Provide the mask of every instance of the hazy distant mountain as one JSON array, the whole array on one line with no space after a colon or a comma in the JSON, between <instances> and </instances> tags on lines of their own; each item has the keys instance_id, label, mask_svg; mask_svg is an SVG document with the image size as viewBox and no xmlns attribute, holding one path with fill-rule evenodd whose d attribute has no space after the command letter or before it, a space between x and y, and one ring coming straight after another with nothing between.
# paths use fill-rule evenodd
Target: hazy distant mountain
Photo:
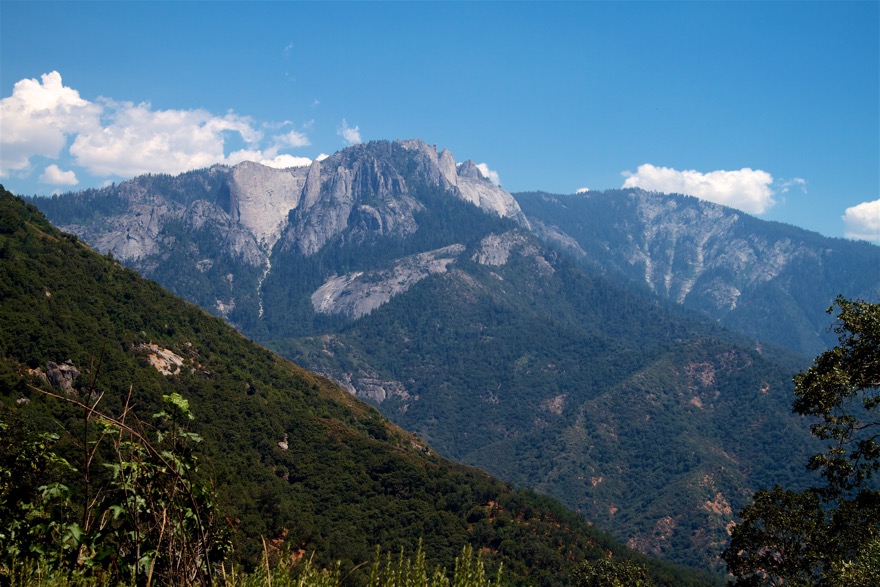
<instances>
[{"instance_id":1,"label":"hazy distant mountain","mask_svg":"<svg viewBox=\"0 0 880 587\"><path fill-rule=\"evenodd\" d=\"M880 247L863 242L829 238L788 225L761 220L736 210L690 197L626 189L574 195L527 193L515 195L541 238L574 253L591 266L622 275L647 286L659 296L707 314L725 326L758 339L812 356L837 343L834 333L829 330L826 311L838 294L868 300L880 299Z\"/></svg>"},{"instance_id":2,"label":"hazy distant mountain","mask_svg":"<svg viewBox=\"0 0 880 587\"><path fill-rule=\"evenodd\" d=\"M472 163L456 164L451 155L416 140L360 144L304 169L274 170L253 164L205 169L177 176L145 176L113 187L33 201L55 222L181 295L228 319L246 334L314 370L329 375L357 395L375 402L385 414L427 440L440 452L555 496L638 549L679 562L715 568L734 514L759 486L804 484L809 437L800 421L790 416L790 377L805 361L761 346L648 291L629 271L627 256L601 255L560 222L539 215L526 197L528 220L515 199L483 177ZM614 225L612 211L595 217L610 249L641 236L646 224ZM683 291L685 279L666 269L657 259L650 261L670 292ZM709 242L671 221L663 227L684 241ZM670 197L670 202L695 206L693 201ZM539 240L553 232L553 247Z\"/></svg>"}]
</instances>

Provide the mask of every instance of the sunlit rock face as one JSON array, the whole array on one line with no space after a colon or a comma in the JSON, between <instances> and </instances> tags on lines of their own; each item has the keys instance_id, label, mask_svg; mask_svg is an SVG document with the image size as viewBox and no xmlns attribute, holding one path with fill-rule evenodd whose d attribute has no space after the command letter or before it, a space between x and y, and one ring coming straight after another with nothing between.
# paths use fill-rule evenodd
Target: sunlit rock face
<instances>
[{"instance_id":1,"label":"sunlit rock face","mask_svg":"<svg viewBox=\"0 0 880 587\"><path fill-rule=\"evenodd\" d=\"M358 318L371 312L397 295L404 292L423 279L435 273L445 273L448 267L466 248L462 245L457 244L439 249L406 257L398 260L391 268L367 272L354 272L330 279L311 295L311 300L314 311L325 314L341 314L354 318Z\"/></svg>"},{"instance_id":2,"label":"sunlit rock face","mask_svg":"<svg viewBox=\"0 0 880 587\"><path fill-rule=\"evenodd\" d=\"M229 179L229 183L232 217L251 233L263 249L270 250L280 236L281 231L286 224L289 212L300 204L308 171L307 167L287 169L276 169L251 162L244 162L232 168Z\"/></svg>"},{"instance_id":3,"label":"sunlit rock face","mask_svg":"<svg viewBox=\"0 0 880 587\"><path fill-rule=\"evenodd\" d=\"M488 213L515 220L525 227L528 223L514 198L508 193L485 178L471 161L458 166L448 149L438 153L437 148L419 140L379 141L350 147L312 165L308 170L300 206L295 208L283 236L283 246L310 255L318 251L329 241L343 234L352 242L363 241L371 235L405 236L419 228L414 215L424 208L418 193L424 187L439 188L453 197L467 201Z\"/></svg>"}]
</instances>

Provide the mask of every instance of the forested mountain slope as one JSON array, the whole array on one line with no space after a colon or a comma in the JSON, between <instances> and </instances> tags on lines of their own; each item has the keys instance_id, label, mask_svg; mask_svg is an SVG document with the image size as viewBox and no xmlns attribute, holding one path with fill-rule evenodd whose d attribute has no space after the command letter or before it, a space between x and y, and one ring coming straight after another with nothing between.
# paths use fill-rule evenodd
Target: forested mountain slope
<instances>
[{"instance_id":1,"label":"forested mountain slope","mask_svg":"<svg viewBox=\"0 0 880 587\"><path fill-rule=\"evenodd\" d=\"M880 247L863 242L834 239L781 223L763 221L739 211L691 197L648 192L638 189L600 191L574 195L553 195L539 192L516 194L516 198L542 238L578 256L590 266L613 274L620 274L647 287L661 297L705 313L727 327L766 342L780 345L810 357L832 346L836 340L828 328L826 311L837 295L868 300L880 299Z\"/></svg>"},{"instance_id":2,"label":"forested mountain slope","mask_svg":"<svg viewBox=\"0 0 880 587\"><path fill-rule=\"evenodd\" d=\"M424 442L387 421L378 412L329 381L304 370L251 343L220 320L175 297L106 256L97 255L75 237L56 230L34 209L0 188L0 414L4 446L14 441L14 430L52 431L60 436L58 448L80 471L86 466L77 443L82 433L82 411L36 391L36 386L70 398L92 401L101 394L100 409L118 414L129 395L136 414L146 418L160 408L162 394L178 393L188 400L196 418L192 426L204 439L199 449L217 484L222 512L233 529L240 559L248 563L260 560L263 536L276 548L288 547L295 553L313 553L324 565L340 559L346 569L371 559L377 542L393 552L404 545L410 552L421 537L433 563L449 566L463 543L485 551L492 565L504 562L507 576L516 584L565 584L568 565L588 557L629 556L623 549L554 502L508 486L479 471L451 463L430 450ZM702 584L698 580L652 561L653 576L663 584ZM107 471L98 466L91 481L93 492ZM73 477L68 482L75 491L82 491Z\"/></svg>"},{"instance_id":3,"label":"forested mountain slope","mask_svg":"<svg viewBox=\"0 0 880 587\"><path fill-rule=\"evenodd\" d=\"M797 487L807 478L801 465L812 449L805 427L790 415L791 377L808 361L732 333L633 282L622 270L586 263L541 242L542 224L528 220L511 196L482 177L472 163L456 165L450 154L418 141L374 142L347 149L305 170L274 170L248 164L195 171L179 176L144 176L110 188L35 200L51 219L181 295L226 318L247 335L311 369L326 374L447 455L555 496L630 545L680 563L715 569L735 514L757 487L778 483Z\"/></svg>"},{"instance_id":4,"label":"forested mountain slope","mask_svg":"<svg viewBox=\"0 0 880 587\"><path fill-rule=\"evenodd\" d=\"M633 546L684 563L717 567L715 556L727 539L726 529L754 487L780 482L798 485L806 476L802 465L812 447L803 425L790 415L790 377L800 363L778 355L768 356L748 341L680 315L579 269L565 258L539 255L537 245L525 236L503 265L481 265L478 246L463 253L447 272L428 277L387 304L332 334L268 340L269 346L344 383L350 390L373 400L397 422L425 438L451 456L556 497Z\"/></svg>"}]
</instances>

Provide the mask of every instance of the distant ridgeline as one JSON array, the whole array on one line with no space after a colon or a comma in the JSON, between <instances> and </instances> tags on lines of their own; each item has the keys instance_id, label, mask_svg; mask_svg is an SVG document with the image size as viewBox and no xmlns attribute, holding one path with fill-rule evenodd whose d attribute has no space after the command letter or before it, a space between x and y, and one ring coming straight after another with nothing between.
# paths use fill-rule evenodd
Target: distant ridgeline
<instances>
[{"instance_id":1,"label":"distant ridgeline","mask_svg":"<svg viewBox=\"0 0 880 587\"><path fill-rule=\"evenodd\" d=\"M90 418L82 403L119 418L148 420L162 409L162 396L171 397L195 416L188 426L204 440L188 445L200 463L205 483L216 483L217 509L232 532L235 560L258 566L266 555L314 556L315 563L329 566L339 559L343 572L373 559L376 544L395 554L401 547L412 553L421 539L430 564L451 567L464 544L482 552L491 571L502 563L511 584L562 585L568 582L568 570L578 562L608 557L633 558L646 565L659 585L707 585L708 579L628 551L555 502L525 490L517 490L481 472L442 459L420 439L390 423L375 410L326 379L305 371L248 341L222 321L173 296L106 256L99 256L73 236L54 229L40 213L0 187L0 469L19 466L23 447L34 450L33 464L51 452L67 460L71 467L51 467L0 479L2 524L28 523L22 503L51 499L42 489L60 482L70 491L66 502L80 532L58 537L57 549L77 555L77 540L86 541L80 517L91 497L104 496L112 485L115 456L106 428ZM4 548L12 548L16 541L6 535Z\"/></svg>"},{"instance_id":2,"label":"distant ridgeline","mask_svg":"<svg viewBox=\"0 0 880 587\"><path fill-rule=\"evenodd\" d=\"M472 162L457 164L450 153L419 141L380 141L348 148L308 167L280 170L249 163L198 170L177 176L144 176L107 188L30 200L59 226L186 299L223 318L251 338L310 369L326 375L447 456L555 497L633 548L676 562L716 570L735 515L759 486L802 487L810 479L802 464L814 450L804 423L791 415L791 377L828 343L826 309L838 293L854 298L880 295L878 282L863 269L880 261L877 247L822 237L691 198L631 190L572 196L521 194L515 198L483 177ZM760 343L723 326L759 337Z\"/></svg>"},{"instance_id":3,"label":"distant ridgeline","mask_svg":"<svg viewBox=\"0 0 880 587\"><path fill-rule=\"evenodd\" d=\"M652 193L637 189L600 191L574 195L558 195L535 192L514 195L541 239L569 252L589 265L647 286L655 294L709 315L727 328L808 356L817 354L837 343L825 312L839 294L853 299L880 300L880 247L864 242L830 238L789 225L760 220L743 212L687 196Z\"/></svg>"}]
</instances>

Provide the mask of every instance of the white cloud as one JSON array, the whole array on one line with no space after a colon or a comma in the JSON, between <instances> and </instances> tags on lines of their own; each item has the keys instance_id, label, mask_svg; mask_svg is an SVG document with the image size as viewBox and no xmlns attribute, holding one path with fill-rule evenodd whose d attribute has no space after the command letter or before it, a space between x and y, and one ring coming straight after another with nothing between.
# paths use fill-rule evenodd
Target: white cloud
<instances>
[{"instance_id":1,"label":"white cloud","mask_svg":"<svg viewBox=\"0 0 880 587\"><path fill-rule=\"evenodd\" d=\"M774 205L774 192L770 187L773 182L772 174L764 171L747 168L731 171L720 170L704 173L693 170L680 171L675 169L645 164L639 166L636 172L622 172L626 179L622 187L635 187L662 192L686 194L754 214L761 214Z\"/></svg>"},{"instance_id":2,"label":"white cloud","mask_svg":"<svg viewBox=\"0 0 880 587\"><path fill-rule=\"evenodd\" d=\"M480 163L475 165L480 171L483 176L494 184L499 185L501 184L499 175L497 171L490 169L487 163Z\"/></svg>"},{"instance_id":3,"label":"white cloud","mask_svg":"<svg viewBox=\"0 0 880 587\"><path fill-rule=\"evenodd\" d=\"M306 157L299 157L286 154L280 154L271 159L262 159L258 162L266 166L282 169L294 167L303 167L311 165L312 160Z\"/></svg>"},{"instance_id":4,"label":"white cloud","mask_svg":"<svg viewBox=\"0 0 880 587\"><path fill-rule=\"evenodd\" d=\"M870 241L880 244L880 199L874 201L866 202L857 205L846 209L843 218L845 226L845 235L847 238Z\"/></svg>"},{"instance_id":5,"label":"white cloud","mask_svg":"<svg viewBox=\"0 0 880 587\"><path fill-rule=\"evenodd\" d=\"M0 100L0 177L7 177L10 171L30 170L31 158L37 156L57 158L67 144L68 136L80 132L87 132L100 128L101 107L82 99L76 90L63 86L60 74L54 71L42 76L42 81L34 79L25 79L16 83L11 96Z\"/></svg>"},{"instance_id":6,"label":"white cloud","mask_svg":"<svg viewBox=\"0 0 880 587\"><path fill-rule=\"evenodd\" d=\"M322 153L318 155L315 160L320 161L322 161L328 158L329 156L328 154Z\"/></svg>"},{"instance_id":7,"label":"white cloud","mask_svg":"<svg viewBox=\"0 0 880 587\"><path fill-rule=\"evenodd\" d=\"M362 142L359 126L349 127L347 121L343 118L341 125L337 131L337 134L342 137L346 144L353 145Z\"/></svg>"},{"instance_id":8,"label":"white cloud","mask_svg":"<svg viewBox=\"0 0 880 587\"><path fill-rule=\"evenodd\" d=\"M131 176L146 173L177 173L226 161L224 153L225 140L224 133L229 131L239 134L248 145L255 145L262 137L261 132L253 127L249 120L231 113L219 118L204 110L153 110L150 104L118 103L107 101L105 110L111 122L98 132L80 133L69 149L77 164L97 175Z\"/></svg>"},{"instance_id":9,"label":"white cloud","mask_svg":"<svg viewBox=\"0 0 880 587\"><path fill-rule=\"evenodd\" d=\"M589 192L590 190L589 188L585 187L581 187L576 190L576 194L584 194Z\"/></svg>"},{"instance_id":10,"label":"white cloud","mask_svg":"<svg viewBox=\"0 0 880 587\"><path fill-rule=\"evenodd\" d=\"M274 145L278 148L288 148L293 147L295 148L309 146L310 142L306 135L300 132L294 130L282 135L276 136L274 140Z\"/></svg>"},{"instance_id":11,"label":"white cloud","mask_svg":"<svg viewBox=\"0 0 880 587\"><path fill-rule=\"evenodd\" d=\"M303 164L306 159L287 154L284 150L310 145L308 137L300 131L292 130L282 133L280 129L290 123L258 125L248 117L229 112L224 115L216 115L205 110L154 110L149 103L117 102L108 98L92 102L82 98L76 90L63 85L60 73L54 71L42 76L42 82L34 79L22 80L16 84L11 97L0 100L0 144L2 151L0 162L0 177L5 177L10 171L29 173L32 158L37 156L55 159L61 157L71 137L69 152L74 164L97 176L132 176L144 173L177 173L218 163L237 163L245 158L277 165ZM238 136L246 147L228 155L225 154L229 139ZM71 180L56 167L54 172L47 170L42 177Z\"/></svg>"},{"instance_id":12,"label":"white cloud","mask_svg":"<svg viewBox=\"0 0 880 587\"><path fill-rule=\"evenodd\" d=\"M39 181L46 184L55 185L66 185L70 186L77 185L79 182L74 171L69 170L65 171L61 170L56 164L49 164L40 176Z\"/></svg>"},{"instance_id":13,"label":"white cloud","mask_svg":"<svg viewBox=\"0 0 880 587\"><path fill-rule=\"evenodd\" d=\"M807 193L807 181L802 178L797 177L789 180L781 180L778 182L780 191L780 193L784 194L790 191L791 187L796 187L800 188L802 192Z\"/></svg>"}]
</instances>

